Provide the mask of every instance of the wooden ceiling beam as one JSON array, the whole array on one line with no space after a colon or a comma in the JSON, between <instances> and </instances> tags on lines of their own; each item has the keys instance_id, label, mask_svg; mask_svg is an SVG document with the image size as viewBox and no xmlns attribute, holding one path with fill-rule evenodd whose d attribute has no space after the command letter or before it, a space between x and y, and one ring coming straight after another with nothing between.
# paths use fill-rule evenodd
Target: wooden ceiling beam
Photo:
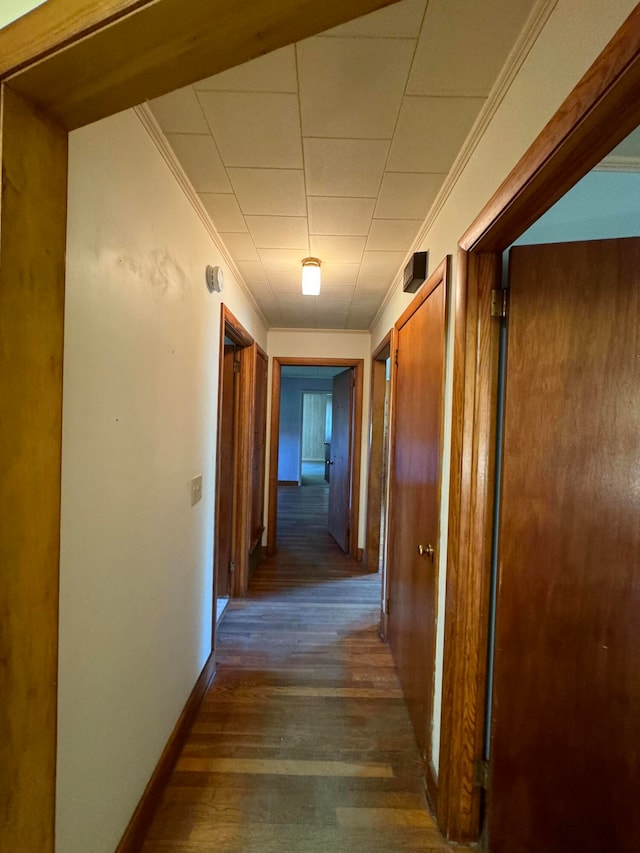
<instances>
[{"instance_id":1,"label":"wooden ceiling beam","mask_svg":"<svg viewBox=\"0 0 640 853\"><path fill-rule=\"evenodd\" d=\"M71 130L207 77L375 10L392 4L396 0L342 0L328 3L315 0L161 0L134 3L130 0L91 0L89 13L83 15L78 11L83 0L48 0L61 12L67 7L76 13L70 17L67 33L61 23L53 30L52 21L35 11L0 33L0 57L7 50L14 62L25 55L24 41L33 40L33 55L45 57L9 76L6 80L13 88L49 114L65 128ZM48 36L39 36L37 28L43 20L49 23ZM50 52L55 37L59 40L60 50Z\"/></svg>"}]
</instances>

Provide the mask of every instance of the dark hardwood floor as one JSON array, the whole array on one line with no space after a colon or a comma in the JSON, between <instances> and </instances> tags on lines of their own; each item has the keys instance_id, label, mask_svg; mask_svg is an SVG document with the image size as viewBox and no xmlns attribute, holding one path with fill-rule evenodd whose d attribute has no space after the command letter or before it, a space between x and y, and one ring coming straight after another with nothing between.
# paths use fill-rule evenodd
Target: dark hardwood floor
<instances>
[{"instance_id":1,"label":"dark hardwood floor","mask_svg":"<svg viewBox=\"0 0 640 853\"><path fill-rule=\"evenodd\" d=\"M435 828L425 802L420 759L388 647L378 637L380 577L361 573L361 566L342 553L326 531L326 486L280 488L279 553L260 565L253 576L247 600L232 600L218 633L216 681L203 703L190 736L175 769L144 846L145 853L165 851L225 851L236 853L396 853L402 851L433 853L450 850Z\"/></svg>"}]
</instances>

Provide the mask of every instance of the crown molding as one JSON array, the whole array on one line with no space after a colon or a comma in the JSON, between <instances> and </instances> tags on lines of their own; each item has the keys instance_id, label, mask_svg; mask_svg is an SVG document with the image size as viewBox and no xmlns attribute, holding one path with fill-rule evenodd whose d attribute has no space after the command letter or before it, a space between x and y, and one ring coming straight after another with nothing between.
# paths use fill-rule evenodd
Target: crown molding
<instances>
[{"instance_id":1,"label":"crown molding","mask_svg":"<svg viewBox=\"0 0 640 853\"><path fill-rule=\"evenodd\" d=\"M429 232L457 183L492 120L503 101L513 82L557 4L558 0L538 0L528 18L486 100L429 211L422 226L413 242L391 284L369 328L371 330L377 325L389 303L401 286L404 268L414 253L423 247Z\"/></svg>"},{"instance_id":2,"label":"crown molding","mask_svg":"<svg viewBox=\"0 0 640 853\"><path fill-rule=\"evenodd\" d=\"M147 103L134 107L133 110L171 171L174 177L202 223L220 254L236 280L241 290L268 332L270 325L221 238L210 217L154 116Z\"/></svg>"},{"instance_id":3,"label":"crown molding","mask_svg":"<svg viewBox=\"0 0 640 853\"><path fill-rule=\"evenodd\" d=\"M599 164L594 167L592 171L613 172L640 172L640 156L627 156L609 155L602 160Z\"/></svg>"}]
</instances>

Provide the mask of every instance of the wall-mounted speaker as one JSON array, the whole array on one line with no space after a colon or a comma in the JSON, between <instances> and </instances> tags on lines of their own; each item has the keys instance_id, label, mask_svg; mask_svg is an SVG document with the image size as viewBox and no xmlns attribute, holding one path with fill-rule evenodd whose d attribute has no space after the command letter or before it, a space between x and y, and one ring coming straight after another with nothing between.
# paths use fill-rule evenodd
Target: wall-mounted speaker
<instances>
[{"instance_id":1,"label":"wall-mounted speaker","mask_svg":"<svg viewBox=\"0 0 640 853\"><path fill-rule=\"evenodd\" d=\"M403 279L403 291L413 293L423 284L427 277L428 265L428 251L414 253L412 258L406 266L404 270Z\"/></svg>"}]
</instances>

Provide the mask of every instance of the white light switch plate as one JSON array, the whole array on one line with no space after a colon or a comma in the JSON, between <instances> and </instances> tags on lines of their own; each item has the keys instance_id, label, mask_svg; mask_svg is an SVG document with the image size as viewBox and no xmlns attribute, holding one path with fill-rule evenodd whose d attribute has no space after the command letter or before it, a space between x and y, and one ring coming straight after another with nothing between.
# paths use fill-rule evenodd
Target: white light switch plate
<instances>
[{"instance_id":1,"label":"white light switch plate","mask_svg":"<svg viewBox=\"0 0 640 853\"><path fill-rule=\"evenodd\" d=\"M191 482L191 504L192 506L199 502L202 498L203 478L202 473L193 478Z\"/></svg>"}]
</instances>

